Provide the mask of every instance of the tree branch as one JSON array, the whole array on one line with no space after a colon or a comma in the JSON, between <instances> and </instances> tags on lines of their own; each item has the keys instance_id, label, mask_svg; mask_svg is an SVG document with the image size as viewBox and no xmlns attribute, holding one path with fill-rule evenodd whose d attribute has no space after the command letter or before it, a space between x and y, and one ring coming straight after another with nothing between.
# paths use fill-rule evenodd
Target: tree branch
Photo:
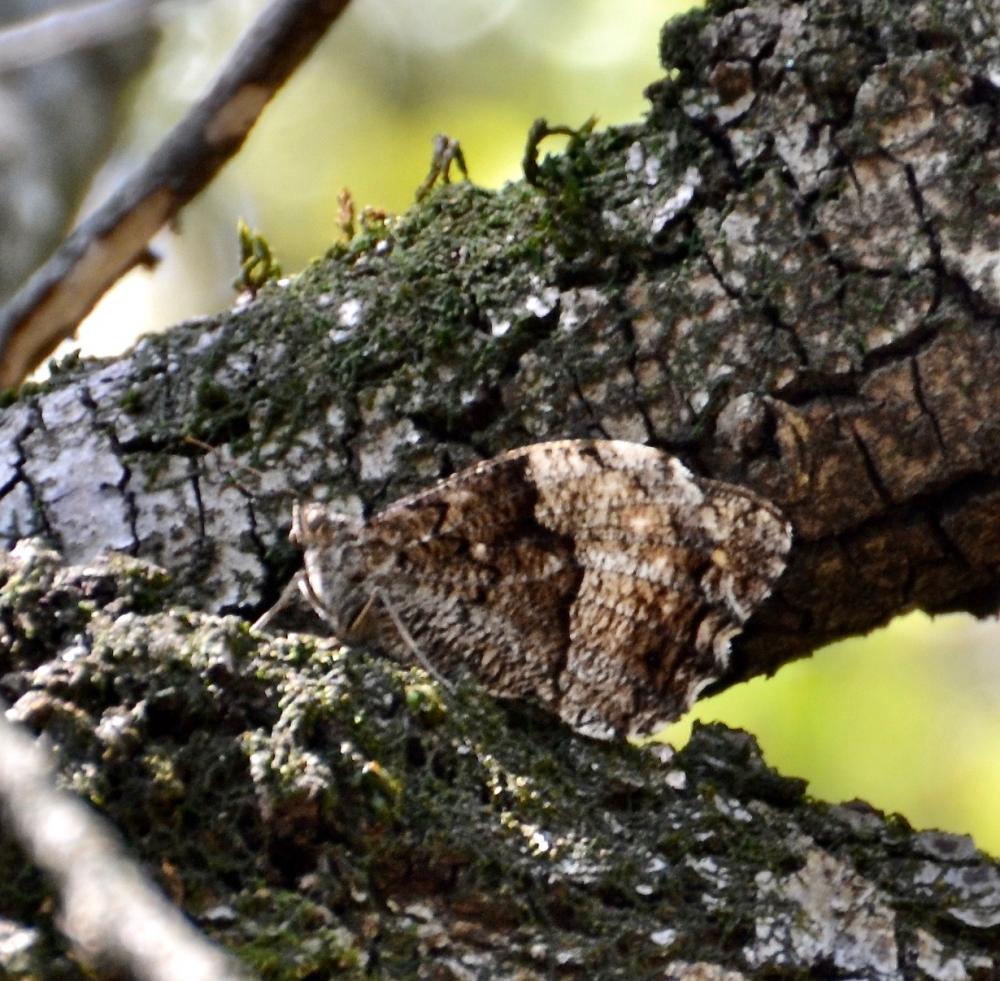
<instances>
[{"instance_id":1,"label":"tree branch","mask_svg":"<svg viewBox=\"0 0 1000 981\"><path fill-rule=\"evenodd\" d=\"M913 8L808 0L710 7L669 24L661 39L668 76L650 90L652 109L644 123L590 134L532 168L533 183L487 192L464 183L436 189L410 214L373 223L290 282L268 283L241 309L148 338L114 363L66 363L43 391L26 392L0 416L0 529L10 540L40 532L63 550L30 567L12 557L0 574L0 636L10 664L0 683L31 726L60 738L72 776L156 853L180 857L194 915L213 912L220 894L235 913L215 927L227 944L307 975L350 970L411 978L421 968L487 976L772 977L777 973L851 977L990 976L995 973L1000 871L965 838L912 830L863 806L823 807L765 767L747 736L703 730L675 761L619 744L598 746L461 682L446 698L425 675L306 633L261 638L238 617L267 607L294 570L287 491L357 512L381 506L475 460L518 445L561 437L619 437L670 449L698 474L742 484L773 501L795 526L789 568L736 644L730 681L772 669L831 638L865 630L910 607L995 609L1000 566L1000 412L998 211L1000 104L993 79L1000 12L971 2ZM264 475L255 489L232 485L232 459L251 461ZM190 819L220 813L225 836ZM136 556L94 563L107 547ZM218 449L197 455L188 434ZM166 802L155 821L141 801Z\"/></svg>"},{"instance_id":2,"label":"tree branch","mask_svg":"<svg viewBox=\"0 0 1000 981\"><path fill-rule=\"evenodd\" d=\"M509 977L774 979L776 970L799 975L889 979L996 975L1000 869L965 837L913 830L859 803L831 807L807 799L804 783L767 769L751 737L716 726L697 729L683 752L585 740L550 719L506 707L467 682L446 693L421 671L305 634L266 638L233 617L210 617L170 608L162 572L121 556L74 567L28 542L0 563L0 636L7 651L0 689L16 697L13 714L57 747L64 781L97 802L166 882L190 916L264 977ZM42 889L23 884L23 857L0 847L0 898L5 917L31 923L51 902ZM85 860L75 870L87 884L109 881L103 860L92 879ZM43 830L62 815L63 801L41 812ZM35 978L56 973L39 949ZM134 922L128 909L118 929Z\"/></svg>"},{"instance_id":3,"label":"tree branch","mask_svg":"<svg viewBox=\"0 0 1000 981\"><path fill-rule=\"evenodd\" d=\"M33 861L56 881L62 904L61 927L87 961L106 968L117 967L144 981L235 981L248 976L216 946L208 942L167 901L126 854L104 821L82 801L55 788L51 781L52 765L44 753L0 712L0 803L11 828Z\"/></svg>"},{"instance_id":4,"label":"tree branch","mask_svg":"<svg viewBox=\"0 0 1000 981\"><path fill-rule=\"evenodd\" d=\"M143 28L150 23L157 0L94 0L94 2L65 7L0 30L0 74L22 69L80 49L106 43Z\"/></svg>"},{"instance_id":5,"label":"tree branch","mask_svg":"<svg viewBox=\"0 0 1000 981\"><path fill-rule=\"evenodd\" d=\"M839 637L864 632L911 608L995 610L1000 540L982 529L1000 527L1000 454L995 309L1000 309L1000 263L992 265L986 189L1000 178L986 120L997 114L986 83L984 42L923 52L916 28L895 21L881 27L889 52L875 62L861 40L849 74L833 72L809 32L753 7L721 18L682 18L664 36L665 53L679 62L679 76L652 89L653 113L644 125L589 135L538 166L538 187L514 185L492 194L463 183L440 188L409 216L365 228L356 240L305 272L291 287L267 285L248 306L219 320L152 339L112 367L71 372L61 392L26 401L9 411L5 427L18 449L0 484L0 529L52 533L70 559L84 558L102 545L128 549L176 569L185 601L259 613L275 599L293 558L283 543L290 518L284 496L247 501L217 472L192 471L186 433L257 459L274 487L376 508L463 464L523 443L563 437L613 437L648 442L679 454L695 472L748 486L774 502L794 524L794 541L786 574L736 644L729 682L760 674ZM768 68L768 81L739 69L725 43ZM71 465L83 445L93 456L92 472ZM829 31L853 39L853 26L835 19Z\"/></svg>"},{"instance_id":6,"label":"tree branch","mask_svg":"<svg viewBox=\"0 0 1000 981\"><path fill-rule=\"evenodd\" d=\"M264 106L347 6L350 0L274 0L242 39L210 91L171 132L142 169L117 194L78 227L0 312L0 387L14 387L64 339L68 338L106 290L122 275L145 258L148 240L207 184L241 146Z\"/></svg>"}]
</instances>

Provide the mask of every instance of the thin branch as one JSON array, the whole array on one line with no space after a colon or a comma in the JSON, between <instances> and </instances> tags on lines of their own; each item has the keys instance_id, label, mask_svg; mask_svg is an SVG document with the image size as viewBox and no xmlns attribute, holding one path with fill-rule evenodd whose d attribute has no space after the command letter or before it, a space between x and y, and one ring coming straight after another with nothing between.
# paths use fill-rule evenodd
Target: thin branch
<instances>
[{"instance_id":1,"label":"thin branch","mask_svg":"<svg viewBox=\"0 0 1000 981\"><path fill-rule=\"evenodd\" d=\"M35 863L55 880L62 902L61 929L89 960L99 966L113 965L144 981L235 981L249 977L236 962L203 936L166 899L126 853L109 825L81 800L54 787L51 760L27 734L7 720L0 705L0 800L9 826Z\"/></svg>"},{"instance_id":2,"label":"thin branch","mask_svg":"<svg viewBox=\"0 0 1000 981\"><path fill-rule=\"evenodd\" d=\"M147 257L147 241L207 184L241 146L264 106L347 6L350 0L274 0L243 38L208 93L172 131L143 167L118 193L75 230L0 313L0 388L15 386L64 339L72 335L80 322L117 278Z\"/></svg>"},{"instance_id":3,"label":"thin branch","mask_svg":"<svg viewBox=\"0 0 1000 981\"><path fill-rule=\"evenodd\" d=\"M19 22L0 31L0 74L22 69L79 49L103 44L139 30L151 22L154 7L159 0L97 0L59 9L43 15Z\"/></svg>"}]
</instances>

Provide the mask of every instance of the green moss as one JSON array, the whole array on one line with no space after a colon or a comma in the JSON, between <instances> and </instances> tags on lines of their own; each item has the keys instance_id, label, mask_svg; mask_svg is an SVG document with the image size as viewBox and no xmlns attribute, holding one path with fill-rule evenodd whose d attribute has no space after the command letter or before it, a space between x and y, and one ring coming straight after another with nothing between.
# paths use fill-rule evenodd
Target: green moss
<instances>
[{"instance_id":1,"label":"green moss","mask_svg":"<svg viewBox=\"0 0 1000 981\"><path fill-rule=\"evenodd\" d=\"M48 363L49 376L53 378L61 376L68 376L79 373L81 366L81 354L79 350L74 350L59 359L50 359Z\"/></svg>"},{"instance_id":2,"label":"green moss","mask_svg":"<svg viewBox=\"0 0 1000 981\"><path fill-rule=\"evenodd\" d=\"M443 723L447 716L447 707L437 686L426 683L409 683L406 687L406 702L407 708L424 726L433 727Z\"/></svg>"},{"instance_id":3,"label":"green moss","mask_svg":"<svg viewBox=\"0 0 1000 981\"><path fill-rule=\"evenodd\" d=\"M247 291L253 296L268 282L280 278L282 272L280 264L275 257L269 244L261 232L252 230L241 218L238 223L239 271L233 285L238 291Z\"/></svg>"},{"instance_id":4,"label":"green moss","mask_svg":"<svg viewBox=\"0 0 1000 981\"><path fill-rule=\"evenodd\" d=\"M202 378L198 386L197 399L199 408L213 414L221 412L228 408L231 400L230 394L224 386L208 378Z\"/></svg>"},{"instance_id":5,"label":"green moss","mask_svg":"<svg viewBox=\"0 0 1000 981\"><path fill-rule=\"evenodd\" d=\"M242 896L235 908L246 926L239 932L253 934L248 940L233 943L233 951L256 975L264 979L308 979L320 977L359 978L370 977L364 939L336 921L336 917L326 908L295 892L262 886L251 894Z\"/></svg>"},{"instance_id":6,"label":"green moss","mask_svg":"<svg viewBox=\"0 0 1000 981\"><path fill-rule=\"evenodd\" d=\"M680 72L680 81L688 84L702 77L710 55L700 41L699 35L717 12L714 4L703 8L696 8L667 21L661 30L660 43L660 61L665 70ZM720 4L726 1L720 0Z\"/></svg>"},{"instance_id":7,"label":"green moss","mask_svg":"<svg viewBox=\"0 0 1000 981\"><path fill-rule=\"evenodd\" d=\"M48 390L47 386L43 383L27 381L21 385L18 394L19 399L26 399L43 393Z\"/></svg>"}]
</instances>

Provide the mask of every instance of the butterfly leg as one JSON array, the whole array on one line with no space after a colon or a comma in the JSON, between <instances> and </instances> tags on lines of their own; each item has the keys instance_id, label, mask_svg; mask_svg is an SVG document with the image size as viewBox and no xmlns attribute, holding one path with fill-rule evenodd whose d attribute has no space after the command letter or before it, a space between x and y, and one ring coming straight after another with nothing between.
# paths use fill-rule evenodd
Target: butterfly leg
<instances>
[{"instance_id":1,"label":"butterfly leg","mask_svg":"<svg viewBox=\"0 0 1000 981\"><path fill-rule=\"evenodd\" d=\"M277 601L252 624L251 630L258 632L264 631L274 618L282 611L290 606L294 598L301 590L301 582L304 573L300 572L295 574L283 590Z\"/></svg>"}]
</instances>

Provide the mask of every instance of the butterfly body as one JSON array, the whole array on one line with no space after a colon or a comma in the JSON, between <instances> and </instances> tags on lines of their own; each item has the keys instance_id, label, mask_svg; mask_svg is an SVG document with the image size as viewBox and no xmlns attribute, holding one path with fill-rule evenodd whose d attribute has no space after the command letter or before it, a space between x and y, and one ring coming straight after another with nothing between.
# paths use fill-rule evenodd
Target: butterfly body
<instances>
[{"instance_id":1,"label":"butterfly body","mask_svg":"<svg viewBox=\"0 0 1000 981\"><path fill-rule=\"evenodd\" d=\"M597 737L648 731L684 712L697 693L725 670L730 640L780 577L791 540L790 527L774 506L743 488L694 476L676 459L656 449L622 441L570 440L528 446L476 465L362 520L309 504L296 509L292 535L305 552L305 593L343 641L371 641L405 660L414 642L436 669L446 675L464 665L495 695L538 702L578 730Z\"/></svg>"}]
</instances>

